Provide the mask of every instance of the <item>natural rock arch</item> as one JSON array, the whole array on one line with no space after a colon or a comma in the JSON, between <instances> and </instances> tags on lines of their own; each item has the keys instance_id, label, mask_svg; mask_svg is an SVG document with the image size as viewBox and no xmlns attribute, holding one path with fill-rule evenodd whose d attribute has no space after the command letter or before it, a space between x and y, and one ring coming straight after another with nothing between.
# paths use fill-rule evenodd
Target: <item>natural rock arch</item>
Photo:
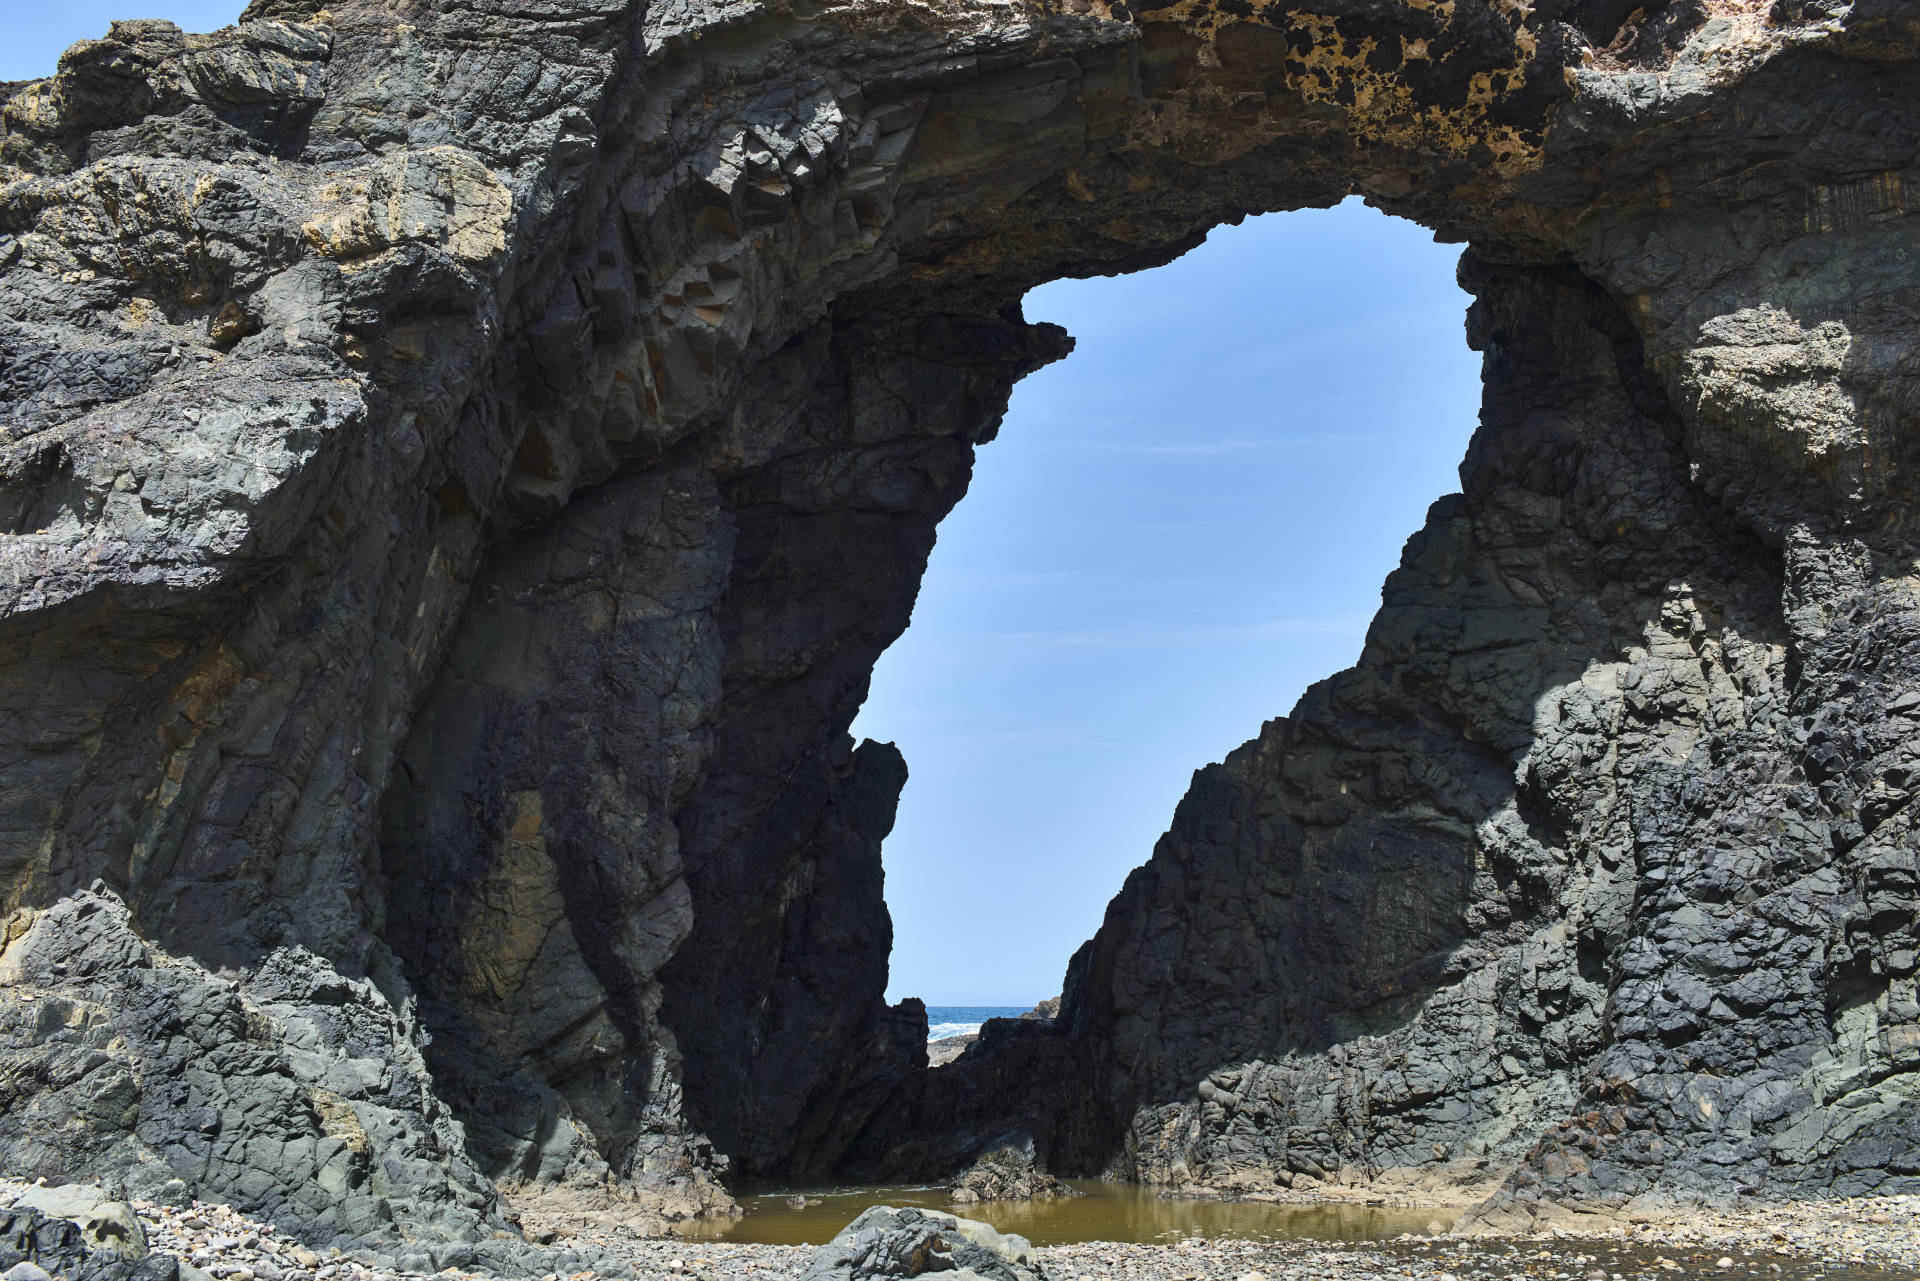
<instances>
[{"instance_id":1,"label":"natural rock arch","mask_svg":"<svg viewBox=\"0 0 1920 1281\"><path fill-rule=\"evenodd\" d=\"M1907 830L1909 480L1915 20L1900 6L1347 5L714 4L257 2L241 26L206 38L134 22L67 54L59 77L3 90L0 300L8 420L0 462L0 846L13 916L7 1036L38 1074L0 1128L10 1163L55 1176L106 1164L189 1181L314 1232L485 1234L496 1222L481 1178L629 1182L687 1210L714 1198L703 1128L744 1170L796 1176L944 1160L980 1123L1024 1120L1063 1166L1226 1181L1514 1161L1557 1124L1512 1188L1580 1198L1671 1188L1890 1186L1914 1166L1912 856ZM1040 279L1152 266L1245 212L1333 203L1354 190L1462 241L1488 395L1463 500L1439 507L1394 580L1362 661L1205 776L1073 968L1060 1025L992 1043L930 1088L915 1009L886 1009L878 850L903 773L897 753L845 737L875 656L904 626L929 543L1018 377L1069 347L1016 301ZM111 1076L122 1104L75 1131L45 1125ZM273 1081L273 1143L242 1075L217 1066L245 1041L250 1081ZM105 1067L33 1021L56 1001ZM430 1029L431 1082L410 1045Z\"/></svg>"}]
</instances>

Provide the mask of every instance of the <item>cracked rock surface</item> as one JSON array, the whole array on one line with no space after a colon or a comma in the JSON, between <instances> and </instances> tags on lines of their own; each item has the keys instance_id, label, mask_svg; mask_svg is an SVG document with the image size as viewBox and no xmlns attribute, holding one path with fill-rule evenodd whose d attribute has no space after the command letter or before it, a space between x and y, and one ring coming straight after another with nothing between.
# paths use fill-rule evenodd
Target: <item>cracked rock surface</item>
<instances>
[{"instance_id":1,"label":"cracked rock surface","mask_svg":"<svg viewBox=\"0 0 1920 1281\"><path fill-rule=\"evenodd\" d=\"M990 1137L1024 1128L1048 1169L1244 1191L1379 1186L1485 1194L1489 1221L1680 1195L1898 1194L1920 1177L1914 774L1920 650L1912 522L1920 16L1909 0L1351 3L1347 0L677 2L256 0L239 25L204 37L133 21L70 50L50 79L0 86L0 882L8 915L0 1019L0 1165L55 1182L112 1172L136 1195L217 1198L310 1238L513 1244L499 1186L670 1219L725 1209L723 1177L950 1176ZM889 933L878 857L907 768L898 750L847 736L876 657L905 628L930 547L1021 376L1071 350L1058 328L1023 321L1019 297L1044 279L1152 267L1247 213L1330 204L1354 192L1460 242L1486 401L1461 482L1409 543L1359 661L1197 779L1168 832L1071 966L1058 1019L989 1027L965 1057L929 1073L919 1003L883 1004Z\"/></svg>"}]
</instances>

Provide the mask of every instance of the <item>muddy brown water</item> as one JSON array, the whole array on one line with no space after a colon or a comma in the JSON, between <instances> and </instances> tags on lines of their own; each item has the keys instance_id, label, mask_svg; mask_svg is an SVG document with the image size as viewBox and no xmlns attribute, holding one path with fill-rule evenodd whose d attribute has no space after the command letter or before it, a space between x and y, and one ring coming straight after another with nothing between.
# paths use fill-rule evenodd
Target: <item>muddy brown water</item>
<instances>
[{"instance_id":1,"label":"muddy brown water","mask_svg":"<svg viewBox=\"0 0 1920 1281\"><path fill-rule=\"evenodd\" d=\"M1459 1211L1338 1204L1292 1205L1163 1197L1145 1187L1075 1179L1084 1196L1027 1202L984 1202L955 1205L941 1186L896 1186L802 1191L809 1203L797 1208L788 1203L793 1191L740 1197L741 1218L701 1224L688 1234L696 1239L775 1245L817 1245L826 1242L860 1213L873 1205L920 1206L985 1221L1002 1231L1021 1234L1037 1246L1090 1242L1165 1243L1196 1235L1212 1239L1365 1241L1390 1239L1406 1232L1422 1232L1434 1221L1450 1226Z\"/></svg>"}]
</instances>

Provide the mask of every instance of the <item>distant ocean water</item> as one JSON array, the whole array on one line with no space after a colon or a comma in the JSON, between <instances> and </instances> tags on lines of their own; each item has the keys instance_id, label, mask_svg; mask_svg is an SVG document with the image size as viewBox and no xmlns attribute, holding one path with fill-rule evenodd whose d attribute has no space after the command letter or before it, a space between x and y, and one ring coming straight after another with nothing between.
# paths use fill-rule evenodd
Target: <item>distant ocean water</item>
<instances>
[{"instance_id":1,"label":"distant ocean water","mask_svg":"<svg viewBox=\"0 0 1920 1281\"><path fill-rule=\"evenodd\" d=\"M931 1006L927 1008L929 1027L928 1038L930 1042L951 1037L976 1034L985 1020L997 1017L1016 1018L1034 1008L1030 1005L1015 1007L956 1006L949 1007Z\"/></svg>"}]
</instances>

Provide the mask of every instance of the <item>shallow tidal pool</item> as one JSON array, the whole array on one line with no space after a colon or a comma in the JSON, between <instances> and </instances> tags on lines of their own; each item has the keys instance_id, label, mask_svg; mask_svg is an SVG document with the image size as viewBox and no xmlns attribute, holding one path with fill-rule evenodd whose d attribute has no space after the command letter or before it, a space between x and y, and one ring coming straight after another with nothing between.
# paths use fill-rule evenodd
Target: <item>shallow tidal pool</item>
<instances>
[{"instance_id":1,"label":"shallow tidal pool","mask_svg":"<svg viewBox=\"0 0 1920 1281\"><path fill-rule=\"evenodd\" d=\"M819 1245L829 1240L861 1212L873 1205L920 1206L987 1222L1001 1231L1020 1234L1039 1247L1092 1241L1166 1243L1192 1236L1257 1240L1383 1240L1408 1232L1424 1232L1433 1221L1450 1227L1458 1211L1337 1204L1294 1205L1162 1197L1150 1188L1091 1180L1069 1180L1086 1196L1035 1201L952 1203L943 1186L891 1186L789 1191L739 1197L742 1218L699 1223L684 1234L696 1239L775 1245ZM808 1198L803 1208L789 1204L795 1194Z\"/></svg>"}]
</instances>

